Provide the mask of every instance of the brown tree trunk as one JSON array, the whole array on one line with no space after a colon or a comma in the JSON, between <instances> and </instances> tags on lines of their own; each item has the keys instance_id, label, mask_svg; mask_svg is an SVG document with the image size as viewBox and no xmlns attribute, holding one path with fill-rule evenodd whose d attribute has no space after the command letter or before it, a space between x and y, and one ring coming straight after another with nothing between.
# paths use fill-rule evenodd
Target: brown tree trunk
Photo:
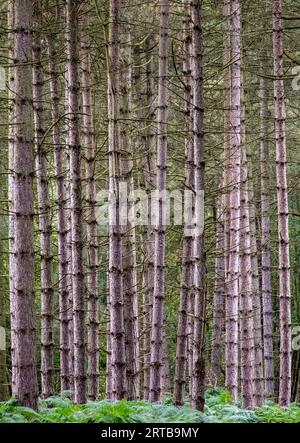
<instances>
[{"instance_id":1,"label":"brown tree trunk","mask_svg":"<svg viewBox=\"0 0 300 443\"><path fill-rule=\"evenodd\" d=\"M44 126L43 77L41 37L36 29L33 41L33 103L34 125L35 131L36 167L38 205L38 219L40 235L41 299L41 376L42 396L47 397L54 395L55 391L54 383L53 336L53 283L52 268L53 264L52 247L52 240L51 238L52 232L47 164L46 151L44 140L45 130Z\"/></svg>"},{"instance_id":2,"label":"brown tree trunk","mask_svg":"<svg viewBox=\"0 0 300 443\"><path fill-rule=\"evenodd\" d=\"M37 387L35 353L34 289L34 266L33 223L34 212L33 197L34 153L32 102L32 79L30 62L32 58L32 2L28 0L15 0L14 48L14 60L15 88L13 93L15 126L14 136L13 195L13 206L15 214L14 223L14 273L11 277L13 281L14 298L12 307L13 313L11 326L15 343L15 349L12 356L13 384L13 395L24 405L35 409L37 405Z\"/></svg>"},{"instance_id":3,"label":"brown tree trunk","mask_svg":"<svg viewBox=\"0 0 300 443\"><path fill-rule=\"evenodd\" d=\"M87 314L87 343L88 365L87 373L88 385L88 396L90 400L97 400L99 393L99 309L98 266L98 240L97 236L96 201L95 161L95 141L93 115L93 105L91 85L92 81L91 70L91 47L89 33L89 21L87 12L83 15L82 24L81 40L82 70L82 98L83 128L84 146L86 154L86 196L87 212L86 216L87 228L87 289L88 293Z\"/></svg>"},{"instance_id":4,"label":"brown tree trunk","mask_svg":"<svg viewBox=\"0 0 300 443\"><path fill-rule=\"evenodd\" d=\"M165 271L165 245L164 198L163 194L166 189L167 167L167 122L168 100L168 81L167 77L168 71L168 32L169 0L163 0L161 5L160 18L159 56L158 93L158 106L157 125L158 129L157 146L157 166L156 189L159 194L157 222L155 226L154 239L154 283L153 306L151 340L150 373L150 385L149 400L153 402L161 400L162 388L163 340L164 316Z\"/></svg>"},{"instance_id":5,"label":"brown tree trunk","mask_svg":"<svg viewBox=\"0 0 300 443\"><path fill-rule=\"evenodd\" d=\"M273 0L273 44L274 66L274 90L276 153L276 171L277 193L278 238L279 246L278 252L279 258L279 287L280 309L280 372L279 395L279 402L281 406L289 406L291 395L291 299L290 276L289 240L288 217L288 199L286 154L285 115L285 102L283 77L284 73L283 64L283 54L284 56L283 41L282 6L281 0Z\"/></svg>"},{"instance_id":6,"label":"brown tree trunk","mask_svg":"<svg viewBox=\"0 0 300 443\"><path fill-rule=\"evenodd\" d=\"M70 158L70 202L71 224L72 258L72 284L73 306L74 348L74 399L76 403L85 403L86 399L85 380L86 380L84 359L85 355L84 312L84 284L82 251L83 247L82 232L82 203L81 180L81 150L79 132L79 59L78 36L77 26L78 24L78 10L80 2L76 0L67 0L66 9L67 43L67 58L69 117L68 147Z\"/></svg>"},{"instance_id":7,"label":"brown tree trunk","mask_svg":"<svg viewBox=\"0 0 300 443\"><path fill-rule=\"evenodd\" d=\"M51 36L47 34L46 37L48 48L50 83L51 110L53 129L52 136L54 147L54 161L56 180L56 194L58 215L57 220L58 263L58 273L59 283L58 287L59 295L59 306L60 334L59 340L60 346L60 375L61 391L69 390L69 365L70 347L68 331L68 303L69 291L67 278L68 268L67 241L66 210L65 183L63 159L63 148L59 123L60 117L59 99L58 76L56 68L56 58L57 52Z\"/></svg>"}]
</instances>

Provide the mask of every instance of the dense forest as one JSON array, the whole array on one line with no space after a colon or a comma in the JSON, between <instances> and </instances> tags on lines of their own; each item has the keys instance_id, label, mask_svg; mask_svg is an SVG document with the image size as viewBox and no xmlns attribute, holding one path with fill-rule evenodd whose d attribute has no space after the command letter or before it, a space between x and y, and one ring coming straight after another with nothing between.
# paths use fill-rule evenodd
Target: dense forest
<instances>
[{"instance_id":1,"label":"dense forest","mask_svg":"<svg viewBox=\"0 0 300 443\"><path fill-rule=\"evenodd\" d=\"M300 310L300 0L2 0L0 8L0 183L0 421L136 421L144 414L144 421L300 421Z\"/></svg>"}]
</instances>

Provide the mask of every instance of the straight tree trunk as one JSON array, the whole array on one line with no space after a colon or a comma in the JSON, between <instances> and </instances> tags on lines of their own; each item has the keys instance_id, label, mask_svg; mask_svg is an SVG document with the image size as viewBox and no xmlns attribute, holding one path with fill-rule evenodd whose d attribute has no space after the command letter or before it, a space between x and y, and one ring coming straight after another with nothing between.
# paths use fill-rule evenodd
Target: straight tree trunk
<instances>
[{"instance_id":1,"label":"straight tree trunk","mask_svg":"<svg viewBox=\"0 0 300 443\"><path fill-rule=\"evenodd\" d=\"M260 130L260 160L261 190L261 274L262 296L263 320L264 367L264 393L267 398L274 397L275 392L274 375L273 322L272 289L271 291L271 254L270 247L271 243L270 220L270 188L269 143L269 123L270 113L268 105L269 95L268 89L269 83L267 78L263 76L260 81L260 117L261 121ZM262 53L264 54L261 62L262 66L262 73L266 72L267 53ZM262 45L265 48L267 43L263 38Z\"/></svg>"},{"instance_id":2,"label":"straight tree trunk","mask_svg":"<svg viewBox=\"0 0 300 443\"><path fill-rule=\"evenodd\" d=\"M109 37L108 102L108 119L109 123L108 132L109 176L109 188L110 194L114 199L114 208L110 207L109 244L109 290L110 312L110 340L111 352L110 361L111 365L112 393L112 400L118 400L126 397L126 364L125 341L123 283L122 252L122 232L120 216L120 163L121 159L120 146L120 126L119 122L120 110L120 13L121 5L119 0L110 0L110 17L111 23Z\"/></svg>"},{"instance_id":3,"label":"straight tree trunk","mask_svg":"<svg viewBox=\"0 0 300 443\"><path fill-rule=\"evenodd\" d=\"M86 399L85 350L84 311L84 286L83 263L82 251L83 247L82 232L82 207L81 172L81 150L79 132L79 61L78 32L77 28L78 22L78 15L79 1L75 0L67 0L66 9L67 43L67 61L68 83L69 120L68 147L70 158L70 202L71 224L72 258L72 284L73 306L74 348L74 401L77 403L85 403Z\"/></svg>"},{"instance_id":4,"label":"straight tree trunk","mask_svg":"<svg viewBox=\"0 0 300 443\"><path fill-rule=\"evenodd\" d=\"M230 194L230 246L228 263L226 309L226 332L225 336L226 346L225 358L226 362L226 378L225 383L232 396L233 402L236 403L238 399L238 305L239 295L238 280L239 272L240 210L240 183L241 173L240 169L241 157L240 149L241 139L241 80L240 57L240 7L239 0L232 0L231 5L231 87L230 126L231 130L230 147L230 184L232 188Z\"/></svg>"},{"instance_id":5,"label":"straight tree trunk","mask_svg":"<svg viewBox=\"0 0 300 443\"><path fill-rule=\"evenodd\" d=\"M89 21L87 13L85 13L82 20L81 44L82 62L82 100L83 126L84 146L86 154L86 196L87 212L86 216L87 228L87 289L88 293L87 316L87 343L88 365L87 373L88 385L88 396L90 400L96 400L99 395L99 309L98 266L98 240L97 235L96 202L95 157L95 141L93 117L93 105L91 85L92 80L91 73L91 49L90 38L88 33L89 27Z\"/></svg>"},{"instance_id":6,"label":"straight tree trunk","mask_svg":"<svg viewBox=\"0 0 300 443\"><path fill-rule=\"evenodd\" d=\"M13 95L14 103L14 119L16 124L14 132L13 195L13 206L15 214L14 221L14 247L13 252L14 272L12 276L14 293L12 310L14 314L11 320L12 335L15 340L15 349L12 355L13 387L13 394L23 405L35 409L37 405L37 386L35 352L34 289L34 266L33 223L34 212L33 197L34 153L33 117L32 112L32 79L30 62L32 58L32 2L28 0L15 0L14 47L14 64L13 68L15 79L15 86Z\"/></svg>"},{"instance_id":7,"label":"straight tree trunk","mask_svg":"<svg viewBox=\"0 0 300 443\"><path fill-rule=\"evenodd\" d=\"M140 360L139 341L138 306L136 264L136 236L134 214L134 202L130 199L127 203L127 217L126 224L123 228L124 232L122 240L122 244L124 307L125 342L126 352L127 392L127 400L135 400L139 399L140 391L140 377L139 358ZM126 196L124 196L124 201L134 193L133 163L133 153L130 146L129 131L128 125L132 115L132 73L131 36L128 28L126 34L126 42L124 50L124 60L121 79L121 89L122 93L121 100L120 117L121 121L120 142L122 152L121 161L121 172L123 185L126 186Z\"/></svg>"},{"instance_id":8,"label":"straight tree trunk","mask_svg":"<svg viewBox=\"0 0 300 443\"><path fill-rule=\"evenodd\" d=\"M161 5L160 20L159 54L158 95L158 105L157 126L158 130L157 145L157 164L156 189L159 194L157 222L155 226L154 237L154 283L153 306L151 338L150 373L149 401L154 402L161 400L162 388L163 343L164 313L165 275L165 227L164 214L165 210L164 205L164 193L166 190L167 166L167 122L168 100L168 81L167 77L168 71L168 32L169 4L169 0L163 0Z\"/></svg>"},{"instance_id":9,"label":"straight tree trunk","mask_svg":"<svg viewBox=\"0 0 300 443\"><path fill-rule=\"evenodd\" d=\"M190 231L192 227L188 225L184 227L183 237L182 258L181 285L180 296L179 316L177 334L175 369L174 390L174 404L179 405L183 405L184 401L187 369L188 333L188 309L189 301L193 287L193 237ZM186 119L185 124L186 135L185 138L185 188L189 190L193 189L193 140L192 101L191 61L191 33L189 4L187 0L183 0L184 13L183 24L184 39L183 48L185 56L183 64L184 88L185 112Z\"/></svg>"},{"instance_id":10,"label":"straight tree trunk","mask_svg":"<svg viewBox=\"0 0 300 443\"><path fill-rule=\"evenodd\" d=\"M47 34L46 37L48 48L50 83L51 109L52 122L53 126L52 136L54 148L54 162L56 181L56 189L57 209L58 213L57 220L58 263L58 275L59 283L58 287L59 297L59 309L60 331L59 335L60 351L60 375L61 391L69 390L69 367L70 347L68 329L68 296L69 298L68 277L67 232L66 217L65 175L63 157L63 148L59 123L60 117L58 75L56 68L56 58L57 52L51 36Z\"/></svg>"},{"instance_id":11,"label":"straight tree trunk","mask_svg":"<svg viewBox=\"0 0 300 443\"><path fill-rule=\"evenodd\" d=\"M46 150L44 142L45 129L44 126L44 117L43 86L44 82L43 75L41 38L36 29L33 41L33 106L35 137L37 190L38 200L38 219L40 235L41 297L41 377L42 395L46 398L55 394L54 379L54 365L53 320L53 282L52 269L53 265L52 244L52 236L51 213L47 166Z\"/></svg>"},{"instance_id":12,"label":"straight tree trunk","mask_svg":"<svg viewBox=\"0 0 300 443\"><path fill-rule=\"evenodd\" d=\"M194 190L196 194L196 199L199 192L204 192L204 151L203 138L204 134L203 125L204 116L203 93L203 64L202 9L202 0L193 0L191 4L192 36L192 68L193 90L193 149L194 171ZM193 341L193 362L191 402L192 406L201 411L204 409L204 381L205 377L204 358L205 307L205 262L204 239L204 232L194 232L193 246L194 268L194 318ZM195 202L195 212L204 210L204 208L198 208Z\"/></svg>"},{"instance_id":13,"label":"straight tree trunk","mask_svg":"<svg viewBox=\"0 0 300 443\"><path fill-rule=\"evenodd\" d=\"M290 276L289 240L288 217L288 199L286 154L285 115L285 102L283 77L284 73L283 64L283 54L284 56L283 41L282 4L281 0L273 0L273 44L274 66L274 90L276 153L276 171L277 193L278 238L279 246L278 252L279 258L279 287L280 309L280 370L279 393L279 404L282 406L289 406L291 395L291 299Z\"/></svg>"}]
</instances>

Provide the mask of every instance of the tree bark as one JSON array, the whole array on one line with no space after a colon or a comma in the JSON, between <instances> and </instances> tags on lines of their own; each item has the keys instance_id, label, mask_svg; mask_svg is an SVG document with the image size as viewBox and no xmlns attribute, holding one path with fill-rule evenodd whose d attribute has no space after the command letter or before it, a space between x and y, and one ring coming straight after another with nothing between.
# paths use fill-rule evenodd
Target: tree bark
<instances>
[{"instance_id":1,"label":"tree bark","mask_svg":"<svg viewBox=\"0 0 300 443\"><path fill-rule=\"evenodd\" d=\"M120 163L121 159L120 146L120 125L119 121L120 113L120 13L121 5L119 0L110 0L110 16L111 22L109 38L109 49L108 92L108 115L109 125L108 129L109 169L109 186L110 196L114 198L114 208L110 207L109 244L109 290L110 312L110 336L111 354L110 358L111 366L112 390L112 400L118 400L126 397L126 364L125 341L124 314L122 251L122 232L120 216Z\"/></svg>"},{"instance_id":2,"label":"tree bark","mask_svg":"<svg viewBox=\"0 0 300 443\"><path fill-rule=\"evenodd\" d=\"M37 405L37 388L35 350L34 292L34 266L33 223L34 212L33 197L34 153L32 103L32 79L30 62L32 58L32 2L28 0L15 0L14 48L14 59L15 89L13 94L15 125L14 135L13 198L13 206L15 214L14 223L14 273L11 277L13 281L14 298L12 309L14 313L11 324L12 332L15 342L15 350L12 356L13 386L13 394L23 405L35 409Z\"/></svg>"},{"instance_id":3,"label":"tree bark","mask_svg":"<svg viewBox=\"0 0 300 443\"><path fill-rule=\"evenodd\" d=\"M291 299L290 276L289 240L288 217L288 199L286 153L285 116L285 102L283 77L284 73L283 66L283 57L284 53L283 46L282 4L281 0L273 0L273 44L274 66L274 95L275 117L276 157L277 206L278 230L278 239L279 245L278 249L279 261L279 287L280 309L280 371L279 394L279 402L281 406L289 406L291 394Z\"/></svg>"},{"instance_id":4,"label":"tree bark","mask_svg":"<svg viewBox=\"0 0 300 443\"><path fill-rule=\"evenodd\" d=\"M174 404L179 405L183 405L184 401L187 369L188 333L188 309L189 301L193 287L193 237L190 232L191 226L187 224L183 229L182 264L179 315L177 335L175 369L174 390ZM183 64L184 88L185 114L185 129L186 133L185 140L185 188L190 191L193 187L193 134L192 105L191 57L191 32L189 4L187 0L183 0L184 13L183 24L184 40L183 45L183 49L185 56Z\"/></svg>"},{"instance_id":5,"label":"tree bark","mask_svg":"<svg viewBox=\"0 0 300 443\"><path fill-rule=\"evenodd\" d=\"M194 176L194 189L195 193L204 192L204 148L203 139L204 133L203 124L204 116L203 93L203 71L202 12L202 0L193 0L191 4L192 34L192 68L193 90L193 144ZM205 262L204 239L204 232L194 232L193 246L194 268L194 308L193 353L192 388L191 402L192 406L201 411L204 409L204 380L205 376L204 361L204 343L205 321ZM195 212L204 210L204 208L198 208L195 202Z\"/></svg>"},{"instance_id":6,"label":"tree bark","mask_svg":"<svg viewBox=\"0 0 300 443\"><path fill-rule=\"evenodd\" d=\"M153 402L161 400L162 388L163 340L164 316L165 271L165 229L164 218L164 193L166 189L167 167L167 122L168 100L168 81L167 77L168 71L168 32L169 0L163 0L160 12L160 34L159 43L158 106L157 125L158 129L157 146L157 166L156 189L159 194L158 203L158 214L154 234L154 282L153 305L151 340L149 400Z\"/></svg>"},{"instance_id":7,"label":"tree bark","mask_svg":"<svg viewBox=\"0 0 300 443\"><path fill-rule=\"evenodd\" d=\"M33 106L36 156L35 160L36 168L37 185L38 207L38 220L40 235L41 303L41 377L42 395L46 398L55 394L54 379L54 362L53 323L53 280L52 269L53 265L52 244L52 226L51 221L49 189L47 166L46 150L44 142L45 131L44 124L44 109L43 88L44 82L43 75L41 38L36 28L33 43Z\"/></svg>"},{"instance_id":8,"label":"tree bark","mask_svg":"<svg viewBox=\"0 0 300 443\"><path fill-rule=\"evenodd\" d=\"M226 329L225 338L226 344L225 348L226 370L226 377L225 384L232 396L234 404L238 399L238 298L239 290L238 286L239 264L239 245L240 237L239 233L240 223L240 180L241 174L240 170L241 118L241 95L240 44L240 5L238 0L232 0L231 5L231 58L232 62L231 69L231 95L230 118L231 137L230 140L230 165L229 165L231 192L230 193L230 246L228 262L227 285L226 310Z\"/></svg>"},{"instance_id":9,"label":"tree bark","mask_svg":"<svg viewBox=\"0 0 300 443\"><path fill-rule=\"evenodd\" d=\"M90 38L88 33L89 27L89 22L88 13L83 14L81 38L82 72L81 78L82 80L82 101L83 123L83 135L86 158L85 175L86 173L86 196L87 212L86 216L87 230L87 289L88 293L87 314L87 343L88 365L87 373L88 385L88 396L90 400L96 400L99 395L99 309L98 266L98 240L97 236L96 201L95 161L95 140L93 116L93 103L91 85L92 81L91 66L91 47Z\"/></svg>"},{"instance_id":10,"label":"tree bark","mask_svg":"<svg viewBox=\"0 0 300 443\"><path fill-rule=\"evenodd\" d=\"M82 206L81 171L81 149L79 133L79 65L78 32L77 28L78 22L78 15L79 1L75 0L67 0L66 8L67 44L68 99L69 110L69 117L68 147L70 158L70 202L71 224L72 258L72 284L73 306L74 350L74 401L77 403L85 403L86 399L86 394L85 383L86 379L84 362L85 356L84 311L84 284L82 251L83 247L82 232Z\"/></svg>"}]
</instances>

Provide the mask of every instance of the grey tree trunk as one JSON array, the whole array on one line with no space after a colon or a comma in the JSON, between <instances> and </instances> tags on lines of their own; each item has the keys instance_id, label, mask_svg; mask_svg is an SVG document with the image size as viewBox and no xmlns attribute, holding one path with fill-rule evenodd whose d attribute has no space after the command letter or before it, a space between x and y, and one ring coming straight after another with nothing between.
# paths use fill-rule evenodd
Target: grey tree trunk
<instances>
[{"instance_id":1,"label":"grey tree trunk","mask_svg":"<svg viewBox=\"0 0 300 443\"><path fill-rule=\"evenodd\" d=\"M188 333L188 309L189 301L193 287L193 237L190 231L192 227L188 225L184 227L183 237L182 256L181 287L180 296L179 316L177 334L174 387L174 404L179 405L183 405L184 401L187 369ZM192 105L191 55L191 30L189 4L187 0L183 0L184 13L183 24L184 39L183 48L185 56L183 64L184 86L185 114L186 115L185 128L186 133L185 140L185 188L189 190L193 188L194 179L193 174L193 134Z\"/></svg>"},{"instance_id":2,"label":"grey tree trunk","mask_svg":"<svg viewBox=\"0 0 300 443\"><path fill-rule=\"evenodd\" d=\"M261 77L260 84L260 95L261 99L260 108L260 117L261 121L260 130L260 154L261 196L261 272L263 323L264 364L264 392L266 397L273 397L275 393L274 374L274 357L273 334L273 312L271 282L271 258L270 243L271 239L270 224L270 187L269 142L269 123L270 113L268 105L269 96L268 91L268 81L266 77ZM262 61L262 71L265 72L265 65L266 55ZM262 45L265 46L264 40Z\"/></svg>"},{"instance_id":3,"label":"grey tree trunk","mask_svg":"<svg viewBox=\"0 0 300 443\"><path fill-rule=\"evenodd\" d=\"M53 265L52 244L52 232L47 164L46 150L44 142L45 131L44 124L44 108L43 87L44 83L43 74L41 38L36 28L33 43L33 106L36 156L35 160L36 168L37 185L38 207L38 221L40 234L41 300L41 378L42 394L45 398L55 394L54 377L54 358L53 354L54 350L53 335L53 282L52 269ZM37 27L36 21L38 17L35 17L35 23Z\"/></svg>"},{"instance_id":4,"label":"grey tree trunk","mask_svg":"<svg viewBox=\"0 0 300 443\"><path fill-rule=\"evenodd\" d=\"M32 112L32 79L30 62L32 58L32 2L28 0L15 0L14 45L14 64L15 86L13 95L14 103L14 120L16 124L14 133L13 192L13 207L15 212L14 223L14 245L13 249L14 257L14 272L12 276L14 295L12 310L14 314L11 320L11 326L15 343L15 349L12 355L13 387L13 395L24 405L35 409L37 405L37 388L35 350L34 292L34 266L33 223L34 212L33 197L34 151L33 117Z\"/></svg>"},{"instance_id":5,"label":"grey tree trunk","mask_svg":"<svg viewBox=\"0 0 300 443\"><path fill-rule=\"evenodd\" d=\"M121 6L119 0L110 0L110 13L111 23L109 37L108 102L108 126L109 184L110 195L114 197L115 203L115 208L110 207L109 244L109 290L110 312L110 339L111 353L110 357L112 386L112 400L123 399L126 395L126 364L125 341L124 314L122 251L122 231L120 217L120 163L121 159L120 146L120 126L119 122L120 110L120 10Z\"/></svg>"},{"instance_id":6,"label":"grey tree trunk","mask_svg":"<svg viewBox=\"0 0 300 443\"><path fill-rule=\"evenodd\" d=\"M204 133L203 124L204 116L203 93L203 69L202 14L202 0L193 0L191 4L192 36L192 68L193 90L193 138L194 182L194 190L197 194L200 191L204 192L204 148L203 139ZM204 380L205 376L204 359L204 342L205 320L205 262L204 239L204 232L194 232L193 246L194 268L194 318L193 341L193 362L191 403L197 410L204 410ZM195 207L195 212L205 209Z\"/></svg>"},{"instance_id":7,"label":"grey tree trunk","mask_svg":"<svg viewBox=\"0 0 300 443\"><path fill-rule=\"evenodd\" d=\"M88 396L90 400L96 400L99 395L99 298L98 275L98 241L97 232L96 203L95 156L95 141L93 115L93 103L91 85L92 81L91 66L91 47L90 38L88 33L89 27L89 19L86 11L82 19L81 46L82 63L81 65L82 73L81 77L82 81L82 101L84 146L86 154L86 197L87 211L86 215L87 231L87 289L88 293L87 314L87 343L88 365L87 373L88 385Z\"/></svg>"},{"instance_id":8,"label":"grey tree trunk","mask_svg":"<svg viewBox=\"0 0 300 443\"><path fill-rule=\"evenodd\" d=\"M241 173L240 169L241 157L240 151L241 137L241 80L240 57L240 5L238 0L232 0L231 7L231 57L232 61L231 72L231 90L230 125L231 129L230 150L230 184L232 188L230 194L230 245L228 265L227 283L228 291L226 299L226 331L225 338L226 344L225 348L226 370L226 378L225 383L231 394L235 404L238 399L238 299L239 292L238 283L239 268L240 214L240 183Z\"/></svg>"},{"instance_id":9,"label":"grey tree trunk","mask_svg":"<svg viewBox=\"0 0 300 443\"><path fill-rule=\"evenodd\" d=\"M155 225L154 240L154 282L153 305L151 340L149 401L153 402L161 400L162 390L163 341L164 313L165 273L165 229L164 214L165 210L164 206L163 195L166 189L167 167L167 122L168 100L168 81L167 77L168 71L168 32L169 0L163 0L161 5L160 16L159 60L158 89L158 106L157 125L158 129L157 144L157 164L156 189L159 194L158 204L157 221Z\"/></svg>"},{"instance_id":10,"label":"grey tree trunk","mask_svg":"<svg viewBox=\"0 0 300 443\"><path fill-rule=\"evenodd\" d=\"M84 286L83 263L82 251L83 247L82 232L82 202L81 169L81 149L79 133L79 90L80 86L79 79L79 61L78 32L77 28L78 22L78 10L80 2L77 0L67 0L66 9L67 45L68 98L69 110L68 122L69 126L68 139L68 144L70 167L70 202L71 224L72 258L72 284L73 306L74 354L74 401L77 403L85 403L86 399L85 351L84 316Z\"/></svg>"},{"instance_id":11,"label":"grey tree trunk","mask_svg":"<svg viewBox=\"0 0 300 443\"><path fill-rule=\"evenodd\" d=\"M289 239L288 216L288 189L287 180L285 120L285 102L283 77L284 73L283 64L283 54L284 56L283 41L282 4L281 0L273 0L273 44L274 66L274 95L275 117L276 157L277 206L278 228L278 239L279 245L278 249L279 261L279 287L280 309L280 363L279 402L281 406L289 406L291 397L291 299L290 276Z\"/></svg>"}]
</instances>

